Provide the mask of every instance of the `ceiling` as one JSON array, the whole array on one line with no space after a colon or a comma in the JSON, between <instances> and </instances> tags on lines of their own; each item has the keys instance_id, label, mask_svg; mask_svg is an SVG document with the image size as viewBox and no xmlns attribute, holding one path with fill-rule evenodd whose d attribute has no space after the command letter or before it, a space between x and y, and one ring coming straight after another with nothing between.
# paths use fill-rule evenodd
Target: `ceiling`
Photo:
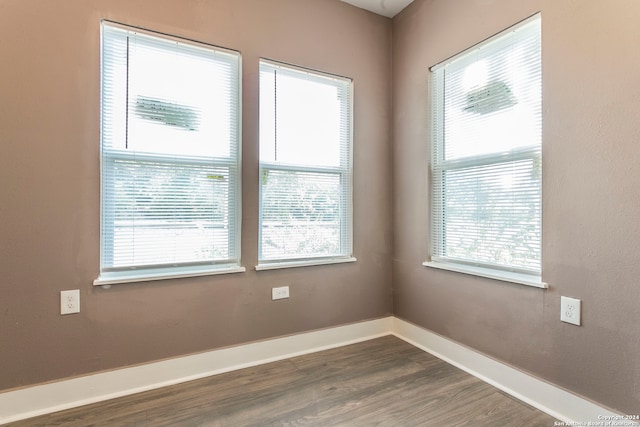
<instances>
[{"instance_id":1,"label":"ceiling","mask_svg":"<svg viewBox=\"0 0 640 427\"><path fill-rule=\"evenodd\" d=\"M390 18L394 16L402 10L414 0L341 0L345 2L370 11L383 16L390 17Z\"/></svg>"}]
</instances>

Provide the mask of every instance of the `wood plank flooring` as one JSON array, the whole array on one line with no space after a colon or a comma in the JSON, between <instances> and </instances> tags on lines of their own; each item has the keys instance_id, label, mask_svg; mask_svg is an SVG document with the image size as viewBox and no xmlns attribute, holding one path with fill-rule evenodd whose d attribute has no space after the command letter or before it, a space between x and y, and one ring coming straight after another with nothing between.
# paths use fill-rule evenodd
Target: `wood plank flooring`
<instances>
[{"instance_id":1,"label":"wood plank flooring","mask_svg":"<svg viewBox=\"0 0 640 427\"><path fill-rule=\"evenodd\" d=\"M208 378L8 424L12 427L63 426L75 427L100 426L118 427L199 426L431 426L437 427L460 426L527 426L553 426L555 419L503 393L495 388L393 336L388 336L356 344L219 375Z\"/></svg>"}]
</instances>

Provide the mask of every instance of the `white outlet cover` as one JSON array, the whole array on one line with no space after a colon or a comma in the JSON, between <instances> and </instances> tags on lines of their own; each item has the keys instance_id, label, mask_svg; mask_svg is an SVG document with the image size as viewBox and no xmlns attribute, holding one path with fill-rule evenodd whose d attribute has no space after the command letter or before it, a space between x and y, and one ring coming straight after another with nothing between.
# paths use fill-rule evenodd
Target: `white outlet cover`
<instances>
[{"instance_id":1,"label":"white outlet cover","mask_svg":"<svg viewBox=\"0 0 640 427\"><path fill-rule=\"evenodd\" d=\"M67 290L60 292L60 314L62 315L78 313L80 312L80 294L79 290Z\"/></svg>"},{"instance_id":2,"label":"white outlet cover","mask_svg":"<svg viewBox=\"0 0 640 427\"><path fill-rule=\"evenodd\" d=\"M563 296L561 296L561 315L560 317L561 321L579 326L581 325L581 300Z\"/></svg>"},{"instance_id":3,"label":"white outlet cover","mask_svg":"<svg viewBox=\"0 0 640 427\"><path fill-rule=\"evenodd\" d=\"M282 287L278 287L272 288L272 300L276 300L289 298L289 286L284 286Z\"/></svg>"}]
</instances>

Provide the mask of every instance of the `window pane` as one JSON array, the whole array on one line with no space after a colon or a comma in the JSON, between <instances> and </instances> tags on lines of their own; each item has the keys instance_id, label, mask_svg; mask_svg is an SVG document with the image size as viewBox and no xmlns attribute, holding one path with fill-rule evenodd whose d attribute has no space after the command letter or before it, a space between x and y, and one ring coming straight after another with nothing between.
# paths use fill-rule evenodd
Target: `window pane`
<instances>
[{"instance_id":1,"label":"window pane","mask_svg":"<svg viewBox=\"0 0 640 427\"><path fill-rule=\"evenodd\" d=\"M197 156L228 157L236 135L234 123L237 114L233 90L229 91L229 84L232 80L235 64L224 56L187 46L177 49L175 43L134 33L118 45L115 54L122 57L111 69L111 114L114 118L109 130L112 137L105 140L109 148L134 150L140 152Z\"/></svg>"},{"instance_id":2,"label":"window pane","mask_svg":"<svg viewBox=\"0 0 640 427\"><path fill-rule=\"evenodd\" d=\"M446 161L464 157L497 153L539 144L541 133L541 64L539 60L540 42L537 34L529 30L526 34L510 34L498 43L459 61L444 69L444 83L445 147L444 154Z\"/></svg>"},{"instance_id":3,"label":"window pane","mask_svg":"<svg viewBox=\"0 0 640 427\"><path fill-rule=\"evenodd\" d=\"M263 170L262 179L262 229L261 239L263 259L305 258L311 256L326 256L340 253L341 241L340 235L341 225L341 178L339 174L326 174L267 170Z\"/></svg>"},{"instance_id":4,"label":"window pane","mask_svg":"<svg viewBox=\"0 0 640 427\"><path fill-rule=\"evenodd\" d=\"M339 167L345 160L343 141L348 111L345 107L345 84L338 85L329 79L315 79L299 72L295 73L279 68L262 66L260 89L261 124L260 129L260 155L262 161L311 166L328 166Z\"/></svg>"},{"instance_id":5,"label":"window pane","mask_svg":"<svg viewBox=\"0 0 640 427\"><path fill-rule=\"evenodd\" d=\"M538 163L530 160L454 170L444 172L445 228L445 240L446 256L470 262L534 270L539 268L540 256L540 192Z\"/></svg>"},{"instance_id":6,"label":"window pane","mask_svg":"<svg viewBox=\"0 0 640 427\"><path fill-rule=\"evenodd\" d=\"M108 201L105 211L108 220L113 222L112 250L113 254L112 268L152 264L166 264L229 259L229 172L227 168L192 165L179 165L167 163L114 160L110 168L111 180L104 193Z\"/></svg>"}]
</instances>

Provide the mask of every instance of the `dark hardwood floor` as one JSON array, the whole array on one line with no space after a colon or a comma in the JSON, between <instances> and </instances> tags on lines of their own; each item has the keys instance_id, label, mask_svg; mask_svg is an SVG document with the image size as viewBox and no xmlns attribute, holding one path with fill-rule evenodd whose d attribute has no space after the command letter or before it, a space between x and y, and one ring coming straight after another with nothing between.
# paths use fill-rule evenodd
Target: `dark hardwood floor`
<instances>
[{"instance_id":1,"label":"dark hardwood floor","mask_svg":"<svg viewBox=\"0 0 640 427\"><path fill-rule=\"evenodd\" d=\"M505 394L497 389L393 336L378 339L219 375L204 379L9 424L13 427L24 426L289 426L474 426L553 426L555 419Z\"/></svg>"}]
</instances>

